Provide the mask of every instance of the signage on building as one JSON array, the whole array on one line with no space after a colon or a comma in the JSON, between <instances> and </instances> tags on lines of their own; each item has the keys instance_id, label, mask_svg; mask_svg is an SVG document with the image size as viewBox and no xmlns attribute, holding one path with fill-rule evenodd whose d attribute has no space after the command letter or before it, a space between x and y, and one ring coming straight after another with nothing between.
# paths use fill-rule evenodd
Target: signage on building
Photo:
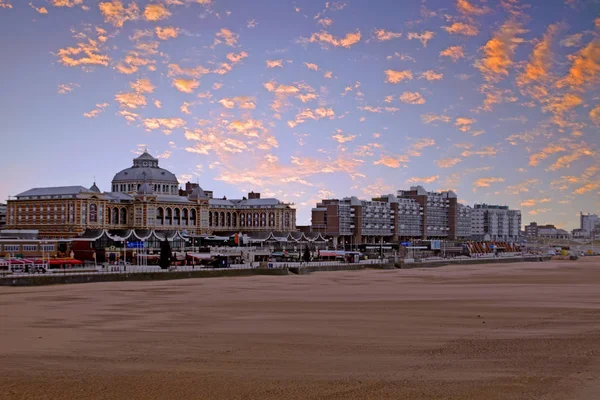
<instances>
[{"instance_id":1,"label":"signage on building","mask_svg":"<svg viewBox=\"0 0 600 400\"><path fill-rule=\"evenodd\" d=\"M127 248L134 249L139 249L144 248L144 243L142 242L127 242Z\"/></svg>"}]
</instances>

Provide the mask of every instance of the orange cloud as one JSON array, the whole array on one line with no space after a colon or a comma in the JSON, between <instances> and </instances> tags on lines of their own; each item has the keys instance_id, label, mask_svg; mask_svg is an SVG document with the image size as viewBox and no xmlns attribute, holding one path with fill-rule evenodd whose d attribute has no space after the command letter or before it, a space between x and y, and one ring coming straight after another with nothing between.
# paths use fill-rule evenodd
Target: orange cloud
<instances>
[{"instance_id":1,"label":"orange cloud","mask_svg":"<svg viewBox=\"0 0 600 400\"><path fill-rule=\"evenodd\" d=\"M429 184L434 182L438 180L439 179L439 175L434 175L436 176L422 177L413 177L405 181L406 184L422 183Z\"/></svg>"},{"instance_id":2,"label":"orange cloud","mask_svg":"<svg viewBox=\"0 0 600 400\"><path fill-rule=\"evenodd\" d=\"M440 80L444 77L442 73L438 73L432 70L428 70L424 72L422 72L420 78L418 79L425 79L429 81L433 81Z\"/></svg>"},{"instance_id":3,"label":"orange cloud","mask_svg":"<svg viewBox=\"0 0 600 400\"><path fill-rule=\"evenodd\" d=\"M514 64L513 58L517 46L524 41L519 35L527 32L527 30L521 28L521 24L511 20L503 24L499 31L494 34L493 38L489 40L483 48L484 56L481 60L476 61L474 66L479 69L483 76L487 81L496 82L509 75L508 69Z\"/></svg>"},{"instance_id":4,"label":"orange cloud","mask_svg":"<svg viewBox=\"0 0 600 400\"><path fill-rule=\"evenodd\" d=\"M398 38L402 37L402 33L397 33L389 31L387 31L384 29L376 29L374 32L374 37L379 41L386 41Z\"/></svg>"},{"instance_id":5,"label":"orange cloud","mask_svg":"<svg viewBox=\"0 0 600 400\"><path fill-rule=\"evenodd\" d=\"M445 159L441 159L437 161L436 160L436 165L440 168L449 168L456 165L462 161L462 159L460 158L447 158Z\"/></svg>"},{"instance_id":6,"label":"orange cloud","mask_svg":"<svg viewBox=\"0 0 600 400\"><path fill-rule=\"evenodd\" d=\"M179 29L175 27L156 27L155 29L156 35L159 39L163 40L174 39L172 38L177 38L179 33Z\"/></svg>"},{"instance_id":7,"label":"orange cloud","mask_svg":"<svg viewBox=\"0 0 600 400\"><path fill-rule=\"evenodd\" d=\"M171 12L170 12L161 4L148 4L144 11L144 18L149 21L156 21L163 20L171 16Z\"/></svg>"},{"instance_id":8,"label":"orange cloud","mask_svg":"<svg viewBox=\"0 0 600 400\"><path fill-rule=\"evenodd\" d=\"M231 109L237 107L241 109L256 109L255 100L257 100L253 97L243 96L237 96L232 98L225 98L221 99L218 103L222 105L223 107Z\"/></svg>"},{"instance_id":9,"label":"orange cloud","mask_svg":"<svg viewBox=\"0 0 600 400\"><path fill-rule=\"evenodd\" d=\"M581 195L586 193L600 188L600 181L597 182L589 183L575 190L574 189L574 194Z\"/></svg>"},{"instance_id":10,"label":"orange cloud","mask_svg":"<svg viewBox=\"0 0 600 400\"><path fill-rule=\"evenodd\" d=\"M109 104L107 103L103 103L101 104L97 104L96 106L97 108L88 112L84 113L83 116L87 118L94 118L98 116L99 114L103 112L105 108L109 106Z\"/></svg>"},{"instance_id":11,"label":"orange cloud","mask_svg":"<svg viewBox=\"0 0 600 400\"><path fill-rule=\"evenodd\" d=\"M332 108L318 108L313 110L309 109L304 109L299 111L296 117L296 121L288 121L288 126L293 128L299 124L306 122L307 119L318 120L324 118L332 118L336 115Z\"/></svg>"},{"instance_id":12,"label":"orange cloud","mask_svg":"<svg viewBox=\"0 0 600 400\"><path fill-rule=\"evenodd\" d=\"M226 56L229 61L235 64L239 62L243 59L248 57L248 53L244 51L241 52L237 54L233 53L228 53L227 56Z\"/></svg>"},{"instance_id":13,"label":"orange cloud","mask_svg":"<svg viewBox=\"0 0 600 400\"><path fill-rule=\"evenodd\" d=\"M422 121L426 124L429 124L433 122L440 121L445 123L449 123L452 119L448 116L442 115L437 115L432 113L422 114L421 117Z\"/></svg>"},{"instance_id":14,"label":"orange cloud","mask_svg":"<svg viewBox=\"0 0 600 400\"><path fill-rule=\"evenodd\" d=\"M497 150L494 148L490 146L487 146L483 147L479 150L464 150L461 154L461 156L465 157L474 156L478 156L482 157L487 156L493 157L497 154Z\"/></svg>"},{"instance_id":15,"label":"orange cloud","mask_svg":"<svg viewBox=\"0 0 600 400\"><path fill-rule=\"evenodd\" d=\"M202 66L198 66L193 68L182 68L177 64L168 64L168 72L167 76L171 77L176 76L186 76L196 78L198 78L211 72L210 70Z\"/></svg>"},{"instance_id":16,"label":"orange cloud","mask_svg":"<svg viewBox=\"0 0 600 400\"><path fill-rule=\"evenodd\" d=\"M29 3L30 6L39 13L42 14L48 14L48 10L44 7L36 7L31 3Z\"/></svg>"},{"instance_id":17,"label":"orange cloud","mask_svg":"<svg viewBox=\"0 0 600 400\"><path fill-rule=\"evenodd\" d=\"M407 91L402 94L399 99L404 103L416 105L417 104L425 104L425 100L420 93L416 92L411 92Z\"/></svg>"},{"instance_id":18,"label":"orange cloud","mask_svg":"<svg viewBox=\"0 0 600 400\"><path fill-rule=\"evenodd\" d=\"M107 66L110 60L108 56L100 53L98 41L88 38L86 42L79 42L76 47L69 47L58 50L57 57L59 58L59 62L64 65L73 67L78 66L83 66L83 67L96 65Z\"/></svg>"},{"instance_id":19,"label":"orange cloud","mask_svg":"<svg viewBox=\"0 0 600 400\"><path fill-rule=\"evenodd\" d=\"M130 83L131 88L137 93L151 93L154 91L155 87L151 82L149 79L139 79L134 82Z\"/></svg>"},{"instance_id":20,"label":"orange cloud","mask_svg":"<svg viewBox=\"0 0 600 400\"><path fill-rule=\"evenodd\" d=\"M583 143L578 147L574 148L571 154L569 154L559 157L556 162L547 168L548 171L554 171L565 168L569 168L573 162L579 159L584 156L593 156L597 153L595 151L591 150Z\"/></svg>"},{"instance_id":21,"label":"orange cloud","mask_svg":"<svg viewBox=\"0 0 600 400\"><path fill-rule=\"evenodd\" d=\"M284 61L282 60L266 60L266 63L268 68L283 67L282 62Z\"/></svg>"},{"instance_id":22,"label":"orange cloud","mask_svg":"<svg viewBox=\"0 0 600 400\"><path fill-rule=\"evenodd\" d=\"M464 50L463 46L450 46L439 53L441 57L442 56L448 57L452 58L455 62L459 59L465 57Z\"/></svg>"},{"instance_id":23,"label":"orange cloud","mask_svg":"<svg viewBox=\"0 0 600 400\"><path fill-rule=\"evenodd\" d=\"M590 118L596 125L600 126L600 104L590 110L589 114Z\"/></svg>"},{"instance_id":24,"label":"orange cloud","mask_svg":"<svg viewBox=\"0 0 600 400\"><path fill-rule=\"evenodd\" d=\"M200 84L200 82L194 79L186 79L181 78L177 79L173 79L173 86L178 90L182 92L188 93L192 93Z\"/></svg>"},{"instance_id":25,"label":"orange cloud","mask_svg":"<svg viewBox=\"0 0 600 400\"><path fill-rule=\"evenodd\" d=\"M476 191L476 188L486 187L490 187L494 183L500 183L505 181L505 179L500 177L484 177L486 178L482 178L476 179L473 183L473 187L474 185L473 191Z\"/></svg>"},{"instance_id":26,"label":"orange cloud","mask_svg":"<svg viewBox=\"0 0 600 400\"><path fill-rule=\"evenodd\" d=\"M9 2L8 4L8 0L0 0L0 8L12 9L12 5Z\"/></svg>"},{"instance_id":27,"label":"orange cloud","mask_svg":"<svg viewBox=\"0 0 600 400\"><path fill-rule=\"evenodd\" d=\"M600 39L595 39L575 55L570 57L572 64L567 76L556 83L556 86L560 88L565 87L569 87L573 89L577 89L586 85L597 85L599 81L598 76L600 73Z\"/></svg>"},{"instance_id":28,"label":"orange cloud","mask_svg":"<svg viewBox=\"0 0 600 400\"><path fill-rule=\"evenodd\" d=\"M135 20L139 18L139 9L135 2L131 3L125 8L120 0L114 0L109 2L99 2L99 11L104 15L105 21L112 24L117 27L122 27L124 23L129 20Z\"/></svg>"},{"instance_id":29,"label":"orange cloud","mask_svg":"<svg viewBox=\"0 0 600 400\"><path fill-rule=\"evenodd\" d=\"M456 22L451 25L442 27L449 33L452 34L458 34L468 36L475 36L480 32L475 26L460 22Z\"/></svg>"},{"instance_id":30,"label":"orange cloud","mask_svg":"<svg viewBox=\"0 0 600 400\"><path fill-rule=\"evenodd\" d=\"M529 166L535 166L539 165L540 161L541 161L549 157L550 155L566 151L566 150L563 146L556 144L550 144L537 153L532 154L529 158Z\"/></svg>"},{"instance_id":31,"label":"orange cloud","mask_svg":"<svg viewBox=\"0 0 600 400\"><path fill-rule=\"evenodd\" d=\"M361 33L357 30L358 31L349 33L344 37L339 39L335 37L326 31L322 31L317 33L313 33L310 38L302 38L298 41L301 43L320 43L324 46L331 45L337 47L342 47L349 48L353 45L359 42L361 38Z\"/></svg>"},{"instance_id":32,"label":"orange cloud","mask_svg":"<svg viewBox=\"0 0 600 400\"><path fill-rule=\"evenodd\" d=\"M141 107L145 107L147 103L146 104L146 99L144 95L137 93L120 93L115 95L115 100L123 107L134 109Z\"/></svg>"},{"instance_id":33,"label":"orange cloud","mask_svg":"<svg viewBox=\"0 0 600 400\"><path fill-rule=\"evenodd\" d=\"M343 144L347 142L353 141L357 136L355 135L347 135L337 134L332 136L332 139L339 143L339 144Z\"/></svg>"},{"instance_id":34,"label":"orange cloud","mask_svg":"<svg viewBox=\"0 0 600 400\"><path fill-rule=\"evenodd\" d=\"M51 0L52 5L56 7L74 7L83 4L83 0Z\"/></svg>"},{"instance_id":35,"label":"orange cloud","mask_svg":"<svg viewBox=\"0 0 600 400\"><path fill-rule=\"evenodd\" d=\"M317 21L319 24L325 27L331 26L333 24L333 20L329 18L322 18Z\"/></svg>"},{"instance_id":36,"label":"orange cloud","mask_svg":"<svg viewBox=\"0 0 600 400\"><path fill-rule=\"evenodd\" d=\"M405 80L411 80L413 79L413 75L411 71L409 70L397 71L389 69L385 70L386 78L386 82L391 83L395 83L393 84L399 83Z\"/></svg>"},{"instance_id":37,"label":"orange cloud","mask_svg":"<svg viewBox=\"0 0 600 400\"><path fill-rule=\"evenodd\" d=\"M432 39L434 37L435 33L431 31L426 31L424 32L419 34L419 33L410 32L407 36L408 40L418 39L423 45L425 48L427 45L428 41Z\"/></svg>"},{"instance_id":38,"label":"orange cloud","mask_svg":"<svg viewBox=\"0 0 600 400\"><path fill-rule=\"evenodd\" d=\"M312 63L304 62L305 66L309 69L311 70L318 71L319 68L317 64Z\"/></svg>"},{"instance_id":39,"label":"orange cloud","mask_svg":"<svg viewBox=\"0 0 600 400\"><path fill-rule=\"evenodd\" d=\"M148 132L149 131L163 128L163 132L166 134L170 134L173 129L184 127L186 125L186 121L180 118L146 118L148 119L143 119L142 123Z\"/></svg>"},{"instance_id":40,"label":"orange cloud","mask_svg":"<svg viewBox=\"0 0 600 400\"><path fill-rule=\"evenodd\" d=\"M550 48L553 38L564 26L561 24L551 24L548 28L541 41L534 46L529 62L526 66L522 74L517 77L517 84L521 86L536 81L548 80L552 61L552 56Z\"/></svg>"},{"instance_id":41,"label":"orange cloud","mask_svg":"<svg viewBox=\"0 0 600 400\"><path fill-rule=\"evenodd\" d=\"M458 117L460 118L456 118L454 126L455 125L460 131L464 132L468 132L471 128L471 125L475 123L476 121L475 119L471 119L463 117Z\"/></svg>"},{"instance_id":42,"label":"orange cloud","mask_svg":"<svg viewBox=\"0 0 600 400\"><path fill-rule=\"evenodd\" d=\"M376 161L372 164L377 165L382 165L387 167L392 168L406 167L409 160L408 156L404 155L399 155L397 156L381 156L379 160Z\"/></svg>"},{"instance_id":43,"label":"orange cloud","mask_svg":"<svg viewBox=\"0 0 600 400\"><path fill-rule=\"evenodd\" d=\"M488 13L492 10L486 7L479 7L474 5L467 0L457 0L457 10L463 14L480 16Z\"/></svg>"},{"instance_id":44,"label":"orange cloud","mask_svg":"<svg viewBox=\"0 0 600 400\"><path fill-rule=\"evenodd\" d=\"M61 94L66 94L72 91L81 85L74 83L68 83L66 84L59 84L58 87L58 93Z\"/></svg>"},{"instance_id":45,"label":"orange cloud","mask_svg":"<svg viewBox=\"0 0 600 400\"><path fill-rule=\"evenodd\" d=\"M219 32L216 33L216 38L214 42L214 45L222 43L224 43L229 46L234 47L238 44L239 35L234 33L230 30L226 28L222 28Z\"/></svg>"}]
</instances>

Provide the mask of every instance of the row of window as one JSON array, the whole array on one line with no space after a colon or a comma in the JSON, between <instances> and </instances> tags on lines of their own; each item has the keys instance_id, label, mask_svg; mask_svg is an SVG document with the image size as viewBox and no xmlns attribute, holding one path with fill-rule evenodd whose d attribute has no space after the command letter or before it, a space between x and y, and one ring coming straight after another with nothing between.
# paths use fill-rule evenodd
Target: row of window
<instances>
[{"instance_id":1,"label":"row of window","mask_svg":"<svg viewBox=\"0 0 600 400\"><path fill-rule=\"evenodd\" d=\"M38 252L38 245L24 244L25 245L15 244L5 244L1 246L4 252ZM55 251L55 244L44 244L39 246L39 251Z\"/></svg>"}]
</instances>

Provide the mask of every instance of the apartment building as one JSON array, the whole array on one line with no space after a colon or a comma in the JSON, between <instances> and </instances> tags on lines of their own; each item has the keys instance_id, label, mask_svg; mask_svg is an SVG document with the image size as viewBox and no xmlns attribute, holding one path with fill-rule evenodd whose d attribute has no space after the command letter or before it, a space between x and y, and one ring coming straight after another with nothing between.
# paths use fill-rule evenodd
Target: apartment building
<instances>
[{"instance_id":1,"label":"apartment building","mask_svg":"<svg viewBox=\"0 0 600 400\"><path fill-rule=\"evenodd\" d=\"M508 206L504 206L484 204L475 204L471 214L471 237L476 240L511 241L518 241L521 226L521 210L511 210Z\"/></svg>"},{"instance_id":2,"label":"apartment building","mask_svg":"<svg viewBox=\"0 0 600 400\"><path fill-rule=\"evenodd\" d=\"M595 231L597 226L600 226L600 219L598 215L589 213L586 215L580 212L580 228L587 233L586 237L591 237L591 233Z\"/></svg>"},{"instance_id":3,"label":"apartment building","mask_svg":"<svg viewBox=\"0 0 600 400\"><path fill-rule=\"evenodd\" d=\"M436 238L453 240L457 238L457 196L453 191L433 192L426 191L422 186L414 186L407 190L398 190L397 194L398 198L411 199L415 201L422 208L421 235L422 239L427 239Z\"/></svg>"},{"instance_id":4,"label":"apartment building","mask_svg":"<svg viewBox=\"0 0 600 400\"><path fill-rule=\"evenodd\" d=\"M469 206L465 205L459 203L457 209L457 239L468 239L472 237L472 228L473 208Z\"/></svg>"},{"instance_id":5,"label":"apartment building","mask_svg":"<svg viewBox=\"0 0 600 400\"><path fill-rule=\"evenodd\" d=\"M7 221L7 205L2 203L0 203L0 230L4 229L5 226Z\"/></svg>"}]
</instances>

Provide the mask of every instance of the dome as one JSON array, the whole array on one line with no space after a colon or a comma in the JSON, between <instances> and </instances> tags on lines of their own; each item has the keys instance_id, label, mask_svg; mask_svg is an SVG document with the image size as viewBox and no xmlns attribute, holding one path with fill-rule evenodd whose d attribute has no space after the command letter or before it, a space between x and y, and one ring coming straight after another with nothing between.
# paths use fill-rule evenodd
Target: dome
<instances>
[{"instance_id":1,"label":"dome","mask_svg":"<svg viewBox=\"0 0 600 400\"><path fill-rule=\"evenodd\" d=\"M95 182L94 182L92 186L88 189L92 192L99 193L101 193L100 189L98 187Z\"/></svg>"},{"instance_id":2,"label":"dome","mask_svg":"<svg viewBox=\"0 0 600 400\"><path fill-rule=\"evenodd\" d=\"M140 195L151 195L153 194L153 190L151 186L146 182L144 182L137 191L137 194Z\"/></svg>"},{"instance_id":3,"label":"dome","mask_svg":"<svg viewBox=\"0 0 600 400\"><path fill-rule=\"evenodd\" d=\"M112 180L113 184L119 183L148 181L149 184L159 183L163 184L180 185L175 175L169 171L159 167L158 164L158 160L149 154L146 149L143 154L133 160L133 166L117 173Z\"/></svg>"}]
</instances>

